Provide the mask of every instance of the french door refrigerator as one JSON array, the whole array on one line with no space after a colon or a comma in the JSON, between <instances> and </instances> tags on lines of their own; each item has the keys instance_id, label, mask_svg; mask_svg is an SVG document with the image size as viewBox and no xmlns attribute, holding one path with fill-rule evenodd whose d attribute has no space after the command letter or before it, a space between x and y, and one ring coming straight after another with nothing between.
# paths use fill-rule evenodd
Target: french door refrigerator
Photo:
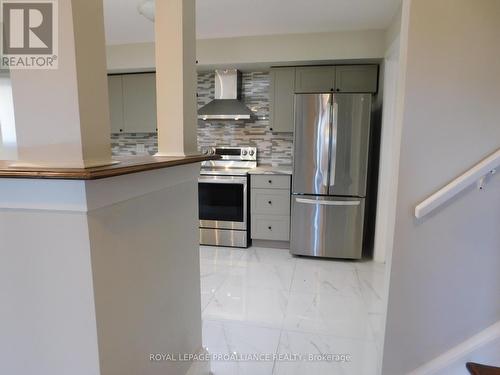
<instances>
[{"instance_id":1,"label":"french door refrigerator","mask_svg":"<svg viewBox=\"0 0 500 375\"><path fill-rule=\"evenodd\" d=\"M291 254L321 257L357 259L362 257L363 234L370 132L371 94L326 94L296 94L295 102L294 170L293 170L292 195Z\"/></svg>"}]
</instances>

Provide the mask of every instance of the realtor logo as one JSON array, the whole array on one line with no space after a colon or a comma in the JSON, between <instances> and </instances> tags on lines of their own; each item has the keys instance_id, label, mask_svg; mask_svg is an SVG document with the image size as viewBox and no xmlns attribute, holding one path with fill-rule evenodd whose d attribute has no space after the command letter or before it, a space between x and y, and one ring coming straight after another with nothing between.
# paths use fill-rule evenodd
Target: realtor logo
<instances>
[{"instance_id":1,"label":"realtor logo","mask_svg":"<svg viewBox=\"0 0 500 375\"><path fill-rule=\"evenodd\" d=\"M0 0L3 26L2 46L0 63L2 68L17 69L57 69L57 5L56 0L33 0L29 1L11 0Z\"/></svg>"}]
</instances>

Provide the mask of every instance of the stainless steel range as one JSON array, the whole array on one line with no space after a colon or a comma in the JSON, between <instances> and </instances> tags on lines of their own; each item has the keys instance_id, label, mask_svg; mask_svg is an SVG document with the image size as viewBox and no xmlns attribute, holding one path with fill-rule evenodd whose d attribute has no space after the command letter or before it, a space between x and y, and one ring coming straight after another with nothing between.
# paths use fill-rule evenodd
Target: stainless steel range
<instances>
[{"instance_id":1,"label":"stainless steel range","mask_svg":"<svg viewBox=\"0 0 500 375\"><path fill-rule=\"evenodd\" d=\"M203 154L214 155L219 155L222 159L206 161L202 163L199 181L199 210L200 244L207 245L248 248L250 231L249 224L249 200L248 173L250 169L257 167L257 149L252 147L210 147L202 150Z\"/></svg>"}]
</instances>

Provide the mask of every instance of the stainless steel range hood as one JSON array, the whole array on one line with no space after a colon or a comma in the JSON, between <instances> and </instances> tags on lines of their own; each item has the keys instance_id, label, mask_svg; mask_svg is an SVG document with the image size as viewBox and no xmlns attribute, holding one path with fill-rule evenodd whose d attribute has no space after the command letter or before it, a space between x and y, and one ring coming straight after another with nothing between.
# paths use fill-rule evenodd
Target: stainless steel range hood
<instances>
[{"instance_id":1,"label":"stainless steel range hood","mask_svg":"<svg viewBox=\"0 0 500 375\"><path fill-rule=\"evenodd\" d=\"M250 119L253 113L250 109L241 102L241 91L242 77L241 72L235 69L215 70L215 99L198 110L198 118L202 120L233 120Z\"/></svg>"}]
</instances>

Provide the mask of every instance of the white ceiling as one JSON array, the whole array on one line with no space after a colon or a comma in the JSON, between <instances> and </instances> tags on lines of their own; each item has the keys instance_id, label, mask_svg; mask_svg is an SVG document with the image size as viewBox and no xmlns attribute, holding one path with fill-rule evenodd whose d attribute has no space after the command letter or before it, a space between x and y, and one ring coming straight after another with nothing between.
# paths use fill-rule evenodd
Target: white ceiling
<instances>
[{"instance_id":1,"label":"white ceiling","mask_svg":"<svg viewBox=\"0 0 500 375\"><path fill-rule=\"evenodd\" d=\"M351 30L383 29L388 26L399 5L402 0L197 0L197 37L201 39L208 38L298 33L321 32ZM107 44L117 44L154 41L154 25L137 12L137 6L140 0L103 0L104 4Z\"/></svg>"},{"instance_id":2,"label":"white ceiling","mask_svg":"<svg viewBox=\"0 0 500 375\"><path fill-rule=\"evenodd\" d=\"M154 24L150 21L138 13L137 8L140 0L103 0L104 10L106 41L107 44L120 44L146 42L154 41Z\"/></svg>"}]
</instances>

